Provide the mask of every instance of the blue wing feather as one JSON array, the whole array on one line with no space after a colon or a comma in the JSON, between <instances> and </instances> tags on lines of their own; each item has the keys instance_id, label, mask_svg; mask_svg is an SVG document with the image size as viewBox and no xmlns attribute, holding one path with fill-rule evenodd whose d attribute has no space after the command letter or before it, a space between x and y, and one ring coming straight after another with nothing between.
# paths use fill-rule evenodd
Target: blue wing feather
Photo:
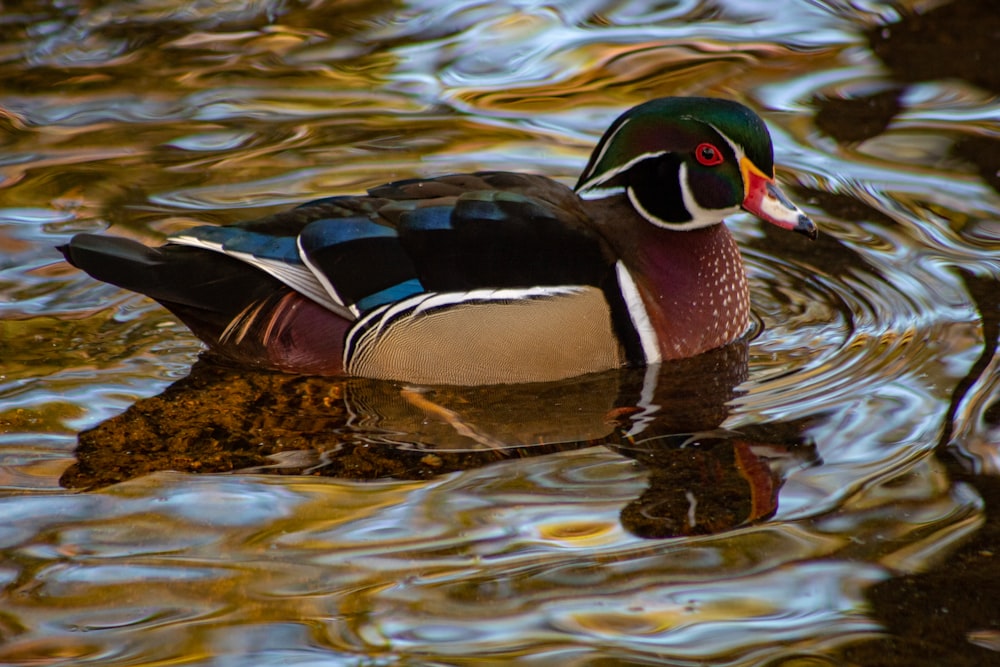
<instances>
[{"instance_id":1,"label":"blue wing feather","mask_svg":"<svg viewBox=\"0 0 1000 667\"><path fill-rule=\"evenodd\" d=\"M254 265L321 304L353 320L371 309L425 292L448 293L474 290L567 285L604 285L614 260L602 238L587 226L572 190L542 177L496 172L399 181L371 189L368 196L337 196L314 200L282 213L226 227L199 227L185 232L173 241L224 253Z\"/></svg>"},{"instance_id":2,"label":"blue wing feather","mask_svg":"<svg viewBox=\"0 0 1000 667\"><path fill-rule=\"evenodd\" d=\"M410 279L384 289L359 299L356 304L357 308L362 314L383 305L400 301L409 297L422 293L426 291L420 281L416 279Z\"/></svg>"},{"instance_id":3,"label":"blue wing feather","mask_svg":"<svg viewBox=\"0 0 1000 667\"><path fill-rule=\"evenodd\" d=\"M219 246L223 252L248 254L262 259L284 262L291 264L301 264L295 237L267 235L235 227L199 226L175 235L175 238L189 237Z\"/></svg>"},{"instance_id":4,"label":"blue wing feather","mask_svg":"<svg viewBox=\"0 0 1000 667\"><path fill-rule=\"evenodd\" d=\"M325 248L362 239L379 238L398 238L398 231L384 224L380 224L367 218L352 217L350 218L333 218L317 220L308 224L299 235L299 246L308 253Z\"/></svg>"},{"instance_id":5,"label":"blue wing feather","mask_svg":"<svg viewBox=\"0 0 1000 667\"><path fill-rule=\"evenodd\" d=\"M299 236L299 248L305 262L336 300L352 310L356 314L394 300L398 295L407 296L424 291L418 275L394 228L363 218L346 218L342 219L321 219L308 224Z\"/></svg>"},{"instance_id":6,"label":"blue wing feather","mask_svg":"<svg viewBox=\"0 0 1000 667\"><path fill-rule=\"evenodd\" d=\"M418 208L414 208L401 214L399 218L400 227L402 231L436 231L452 229L452 216L455 208L450 205L438 205Z\"/></svg>"}]
</instances>

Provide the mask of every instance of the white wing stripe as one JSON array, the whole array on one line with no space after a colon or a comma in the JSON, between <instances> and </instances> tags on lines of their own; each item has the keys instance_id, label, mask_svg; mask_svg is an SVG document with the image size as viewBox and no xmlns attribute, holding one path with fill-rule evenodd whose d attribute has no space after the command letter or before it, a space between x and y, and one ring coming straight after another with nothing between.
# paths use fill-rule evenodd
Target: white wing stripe
<instances>
[{"instance_id":1,"label":"white wing stripe","mask_svg":"<svg viewBox=\"0 0 1000 667\"><path fill-rule=\"evenodd\" d=\"M334 300L323 284L307 266L301 267L277 260L267 260L248 253L225 249L221 243L208 241L193 236L179 235L168 238L168 242L217 252L240 260L272 276L290 288L328 309L349 319L355 319L356 315L352 313L340 303Z\"/></svg>"},{"instance_id":2,"label":"white wing stripe","mask_svg":"<svg viewBox=\"0 0 1000 667\"><path fill-rule=\"evenodd\" d=\"M307 254L302 247L302 236L297 236L296 241L299 256L303 263L313 275L315 279L323 288L332 300L336 303L339 311L347 310L350 314L350 319L356 319L359 314L358 306L346 306L342 298L322 270L311 262Z\"/></svg>"}]
</instances>

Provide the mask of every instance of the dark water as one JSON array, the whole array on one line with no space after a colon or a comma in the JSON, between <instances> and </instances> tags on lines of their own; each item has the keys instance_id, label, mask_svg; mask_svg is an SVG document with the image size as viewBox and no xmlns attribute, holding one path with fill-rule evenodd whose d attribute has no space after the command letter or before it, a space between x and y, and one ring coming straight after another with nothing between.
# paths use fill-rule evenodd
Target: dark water
<instances>
[{"instance_id":1,"label":"dark water","mask_svg":"<svg viewBox=\"0 0 1000 667\"><path fill-rule=\"evenodd\" d=\"M1000 528L1000 375L994 354L1000 327L1000 122L997 13L990 2L607 2L345 2L150 0L135 2L23 2L0 11L0 663L7 665L375 665L382 664L681 665L1000 664ZM152 242L193 222L232 222L325 194L354 192L390 179L480 168L528 169L572 182L606 124L624 108L665 93L739 98L761 111L773 131L780 179L823 228L818 243L774 233L745 215L729 222L747 257L756 322L750 345L651 374L623 372L533 388L462 392L236 372L199 361L200 344L154 303L89 279L61 262L54 247L78 231L106 230Z\"/></svg>"}]
</instances>

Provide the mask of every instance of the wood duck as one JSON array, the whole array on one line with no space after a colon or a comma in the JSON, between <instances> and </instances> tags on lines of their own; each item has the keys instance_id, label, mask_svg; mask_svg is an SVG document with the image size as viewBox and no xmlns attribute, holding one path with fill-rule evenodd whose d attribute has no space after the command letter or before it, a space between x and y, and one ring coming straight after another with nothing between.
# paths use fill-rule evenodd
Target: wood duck
<instances>
[{"instance_id":1,"label":"wood duck","mask_svg":"<svg viewBox=\"0 0 1000 667\"><path fill-rule=\"evenodd\" d=\"M498 384L554 380L627 365L647 365L697 355L738 339L749 327L749 293L741 255L722 219L742 209L780 227L816 238L815 225L775 184L772 145L765 123L747 107L730 100L669 96L637 105L616 119L598 143L574 189L539 175L491 171L393 182L370 189L366 195L325 197L272 216L229 226L200 226L178 233L157 249L112 236L80 234L60 249L68 261L100 280L148 295L170 310L215 352L238 363L302 374L344 374L428 384Z\"/></svg>"}]
</instances>

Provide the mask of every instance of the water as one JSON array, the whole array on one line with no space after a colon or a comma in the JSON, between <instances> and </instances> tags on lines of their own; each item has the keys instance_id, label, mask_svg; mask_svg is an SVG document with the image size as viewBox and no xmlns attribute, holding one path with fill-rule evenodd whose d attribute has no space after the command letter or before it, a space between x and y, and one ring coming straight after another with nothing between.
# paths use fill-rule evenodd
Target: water
<instances>
[{"instance_id":1,"label":"water","mask_svg":"<svg viewBox=\"0 0 1000 667\"><path fill-rule=\"evenodd\" d=\"M491 664L513 660L536 665L681 664L760 665L925 664L999 662L997 597L974 592L994 590L1000 382L994 353L1000 319L999 90L987 48L996 35L990 3L970 2L898 25L902 10L930 11L936 3L696 2L189 2L24 3L0 13L0 663L7 665L272 665ZM201 344L153 303L91 280L60 262L54 247L79 231L105 230L151 242L196 222L230 223L312 198L411 176L487 168L539 171L572 183L606 124L626 106L663 94L706 94L744 99L764 114L775 140L779 177L824 231L813 245L739 215L729 222L746 255L756 321L750 345L657 373L613 372L575 381L503 391L414 390L389 383L308 379L242 372L197 362ZM963 57L906 58L909 38L941 48L951 33Z\"/></svg>"}]
</instances>

